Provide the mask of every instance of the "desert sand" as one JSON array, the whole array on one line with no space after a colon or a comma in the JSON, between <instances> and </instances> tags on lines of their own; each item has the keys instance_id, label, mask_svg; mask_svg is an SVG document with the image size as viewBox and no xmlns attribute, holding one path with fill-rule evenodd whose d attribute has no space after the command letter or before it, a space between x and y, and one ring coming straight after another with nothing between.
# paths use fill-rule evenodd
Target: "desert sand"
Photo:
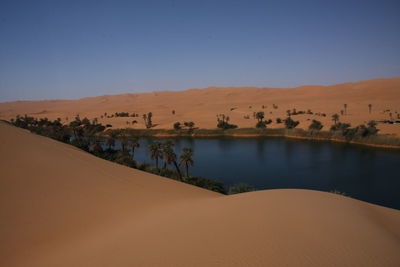
<instances>
[{"instance_id":1,"label":"desert sand","mask_svg":"<svg viewBox=\"0 0 400 267\"><path fill-rule=\"evenodd\" d=\"M400 266L400 211L370 204L336 194L306 190L269 190L226 196L123 166L97 158L74 147L37 135L1 122L0 129L1 174L0 179L0 266L28 266L32 267L61 266L254 266Z\"/></svg>"},{"instance_id":2,"label":"desert sand","mask_svg":"<svg viewBox=\"0 0 400 267\"><path fill-rule=\"evenodd\" d=\"M81 118L86 117L91 119L96 118L103 124L110 124L115 128L131 127L136 128L144 128L143 113L153 112L153 123L158 125L154 128L171 129L174 122L194 121L197 128L216 128L216 114L225 114L231 118L231 123L236 124L240 127L255 127L256 122L252 116L253 112L264 111L266 119L271 119L275 122L268 126L272 128L281 128L282 124L275 123L276 118L287 118L286 111L294 108L298 111L305 111L309 109L315 113L326 113L326 117L308 114L293 116L294 120L300 120L299 128L307 128L313 119L319 120L325 126L323 130L328 130L333 123L331 116L335 113L339 114L347 103L347 114L341 116L340 120L356 126L372 120L380 121L390 119L390 112L393 119L397 119L400 109L400 78L378 79L327 86L303 86L295 88L266 88L244 87L229 87L223 88L211 87L204 89L192 89L180 92L168 91L135 94L109 95L72 100L23 101L0 103L0 119L8 120L19 114L52 119L61 118L62 122L67 123L79 114ZM400 125L379 124L380 134L400 135ZM139 113L139 118L100 118L106 112L110 114L120 112ZM126 124L136 119L138 124ZM370 114L368 104L373 106ZM248 115L251 119L244 119ZM273 108L274 103L278 108ZM175 115L171 113L175 109Z\"/></svg>"}]
</instances>

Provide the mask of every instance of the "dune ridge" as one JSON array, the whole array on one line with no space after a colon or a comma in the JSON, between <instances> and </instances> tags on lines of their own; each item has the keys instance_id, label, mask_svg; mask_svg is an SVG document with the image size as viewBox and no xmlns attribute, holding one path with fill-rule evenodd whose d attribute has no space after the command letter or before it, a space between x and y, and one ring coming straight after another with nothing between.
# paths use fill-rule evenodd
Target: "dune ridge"
<instances>
[{"instance_id":1,"label":"dune ridge","mask_svg":"<svg viewBox=\"0 0 400 267\"><path fill-rule=\"evenodd\" d=\"M0 122L1 177L0 182L0 266L215 266L400 266L400 211L371 204L334 194L307 190L271 190L226 196L126 167L97 158L78 149Z\"/></svg>"},{"instance_id":2,"label":"dune ridge","mask_svg":"<svg viewBox=\"0 0 400 267\"><path fill-rule=\"evenodd\" d=\"M268 127L279 128L283 126L275 122L275 118L285 119L287 110L293 109L305 111L309 109L315 113L327 113L326 117L308 114L292 116L300 122L299 128L307 128L312 119L320 120L327 130L333 123L330 115L344 110L344 104L348 105L346 115L341 116L341 121L350 123L354 126L365 123L371 120L381 121L390 119L390 112L395 120L400 112L400 77L385 79L378 79L325 86L312 85L293 88L224 87L210 87L203 89L191 89L183 91L161 91L148 93L109 95L70 100L21 101L0 103L0 119L8 120L19 114L25 114L36 117L47 117L51 119L61 118L64 123L72 120L78 113L81 117L98 118L102 124L110 124L115 128L131 127L136 128L145 128L144 122L141 115L150 111L154 114L153 121L158 129L171 129L174 122L194 121L197 127L209 129L216 128L216 115L222 113L230 116L232 122L242 128L255 126L255 121L252 117L253 112L264 111L267 119L271 118L274 122ZM400 135L400 125L379 124L380 133L387 134ZM120 112L139 113L139 118L100 118L105 112L109 114ZM137 124L133 125L126 123L137 119ZM373 106L370 114L368 104ZM277 109L273 109L273 104L278 105ZM244 119L247 114L251 119ZM172 114L173 109L176 113ZM266 108L262 108L263 104Z\"/></svg>"}]
</instances>

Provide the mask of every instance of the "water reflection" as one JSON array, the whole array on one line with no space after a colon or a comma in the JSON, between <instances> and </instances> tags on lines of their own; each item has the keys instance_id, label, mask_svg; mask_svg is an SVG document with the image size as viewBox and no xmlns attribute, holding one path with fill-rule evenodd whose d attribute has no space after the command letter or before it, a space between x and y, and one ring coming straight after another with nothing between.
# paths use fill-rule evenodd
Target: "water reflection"
<instances>
[{"instance_id":1,"label":"water reflection","mask_svg":"<svg viewBox=\"0 0 400 267\"><path fill-rule=\"evenodd\" d=\"M228 186L236 183L243 182L253 185L258 189L287 188L299 188L320 190L325 191L338 190L346 193L352 197L378 204L400 209L400 183L398 167L400 162L400 151L381 150L345 144L304 141L274 138L237 139L231 138L206 138L202 139L184 138L173 139L178 156L183 147L191 147L194 151L194 166L190 169L193 175L211 178L219 180ZM148 137L140 140L141 145L135 152L136 161L151 163L147 147L154 140Z\"/></svg>"},{"instance_id":2,"label":"water reflection","mask_svg":"<svg viewBox=\"0 0 400 267\"><path fill-rule=\"evenodd\" d=\"M256 141L256 145L257 157L259 161L264 162L265 158L264 156L265 154L265 147L267 142L264 141L267 139L261 138L257 138Z\"/></svg>"},{"instance_id":3,"label":"water reflection","mask_svg":"<svg viewBox=\"0 0 400 267\"><path fill-rule=\"evenodd\" d=\"M231 149L232 147L233 149L233 145L234 139L230 138L219 138L221 139L217 139L217 143L220 150L224 152L229 153Z\"/></svg>"}]
</instances>

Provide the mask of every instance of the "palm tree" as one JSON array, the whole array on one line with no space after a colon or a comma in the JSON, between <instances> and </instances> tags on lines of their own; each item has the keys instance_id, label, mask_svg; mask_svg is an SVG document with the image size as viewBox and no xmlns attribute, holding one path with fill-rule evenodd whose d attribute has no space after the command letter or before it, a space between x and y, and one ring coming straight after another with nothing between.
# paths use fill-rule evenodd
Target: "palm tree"
<instances>
[{"instance_id":1,"label":"palm tree","mask_svg":"<svg viewBox=\"0 0 400 267\"><path fill-rule=\"evenodd\" d=\"M168 163L169 164L172 162L168 162L167 157L168 159L168 154L172 148L174 144L172 141L168 140L165 143L161 144L162 150L162 157L164 161L164 164L163 169L166 169Z\"/></svg>"},{"instance_id":2,"label":"palm tree","mask_svg":"<svg viewBox=\"0 0 400 267\"><path fill-rule=\"evenodd\" d=\"M344 112L347 116L347 106L349 105L345 104L344 105Z\"/></svg>"},{"instance_id":3,"label":"palm tree","mask_svg":"<svg viewBox=\"0 0 400 267\"><path fill-rule=\"evenodd\" d=\"M372 108L372 104L368 104L369 112L369 114L371 114Z\"/></svg>"},{"instance_id":4,"label":"palm tree","mask_svg":"<svg viewBox=\"0 0 400 267\"><path fill-rule=\"evenodd\" d=\"M182 151L182 153L180 157L181 161L180 160L180 165L185 165L186 171L186 177L189 178L189 174L188 169L191 164L192 167L194 163L193 160L193 152L191 148L183 148Z\"/></svg>"},{"instance_id":5,"label":"palm tree","mask_svg":"<svg viewBox=\"0 0 400 267\"><path fill-rule=\"evenodd\" d=\"M120 143L122 151L125 151L125 148L128 144L128 140L126 136L122 135L120 135L119 138Z\"/></svg>"},{"instance_id":6,"label":"palm tree","mask_svg":"<svg viewBox=\"0 0 400 267\"><path fill-rule=\"evenodd\" d=\"M143 114L143 116L142 116L146 127L147 129L147 114Z\"/></svg>"},{"instance_id":7,"label":"palm tree","mask_svg":"<svg viewBox=\"0 0 400 267\"><path fill-rule=\"evenodd\" d=\"M155 142L149 145L150 154L150 157L151 159L156 161L156 167L158 170L158 161L161 157L162 159L162 148L161 143L157 142Z\"/></svg>"},{"instance_id":8,"label":"palm tree","mask_svg":"<svg viewBox=\"0 0 400 267\"><path fill-rule=\"evenodd\" d=\"M72 128L73 132L74 135L76 139L79 139L78 130L79 129L81 125L81 122L78 116L77 118L76 116L75 120L70 122L70 127ZM17 119L19 119L18 116Z\"/></svg>"},{"instance_id":9,"label":"palm tree","mask_svg":"<svg viewBox=\"0 0 400 267\"><path fill-rule=\"evenodd\" d=\"M134 157L135 148L139 147L140 146L139 139L137 137L133 137L129 139L128 146L131 147L132 151L132 157Z\"/></svg>"},{"instance_id":10,"label":"palm tree","mask_svg":"<svg viewBox=\"0 0 400 267\"><path fill-rule=\"evenodd\" d=\"M339 115L335 113L335 114L332 115L332 121L333 119L335 126L339 120Z\"/></svg>"},{"instance_id":11,"label":"palm tree","mask_svg":"<svg viewBox=\"0 0 400 267\"><path fill-rule=\"evenodd\" d=\"M145 123L146 128L148 129L153 127L152 120L152 116L153 116L152 112L148 112L147 114L143 114L143 118Z\"/></svg>"},{"instance_id":12,"label":"palm tree","mask_svg":"<svg viewBox=\"0 0 400 267\"><path fill-rule=\"evenodd\" d=\"M79 141L79 143L82 138L83 140L84 135L84 129L82 127L78 127L77 129L76 127L76 137Z\"/></svg>"},{"instance_id":13,"label":"palm tree","mask_svg":"<svg viewBox=\"0 0 400 267\"><path fill-rule=\"evenodd\" d=\"M110 137L110 138L107 139L107 144L109 148L107 149L111 150L113 146L114 148L115 144L115 139Z\"/></svg>"},{"instance_id":14,"label":"palm tree","mask_svg":"<svg viewBox=\"0 0 400 267\"><path fill-rule=\"evenodd\" d=\"M93 152L95 153L99 153L103 152L102 146L100 145L102 145L102 141L98 139L96 139L93 147Z\"/></svg>"},{"instance_id":15,"label":"palm tree","mask_svg":"<svg viewBox=\"0 0 400 267\"><path fill-rule=\"evenodd\" d=\"M174 164L180 180L182 181L182 177L179 166L178 165L176 159L177 161L177 156L174 151L173 149L173 145L174 145L171 141L167 141L163 146L163 155L165 164Z\"/></svg>"},{"instance_id":16,"label":"palm tree","mask_svg":"<svg viewBox=\"0 0 400 267\"><path fill-rule=\"evenodd\" d=\"M111 150L111 148L115 146L115 141L118 137L119 136L118 132L114 130L110 130L108 133L109 138L107 140L107 142L106 142L109 147L108 149Z\"/></svg>"}]
</instances>

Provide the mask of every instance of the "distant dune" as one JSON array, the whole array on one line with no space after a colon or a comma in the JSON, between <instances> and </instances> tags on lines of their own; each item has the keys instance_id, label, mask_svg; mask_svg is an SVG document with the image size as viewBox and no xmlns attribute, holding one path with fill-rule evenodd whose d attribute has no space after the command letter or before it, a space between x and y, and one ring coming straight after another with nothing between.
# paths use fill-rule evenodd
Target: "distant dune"
<instances>
[{"instance_id":1,"label":"distant dune","mask_svg":"<svg viewBox=\"0 0 400 267\"><path fill-rule=\"evenodd\" d=\"M78 149L0 122L1 177L0 181L0 266L42 267L47 266L94 266L265 266L376 266L395 267L400 266L400 211L382 207L334 194L305 190L270 190L226 196L122 166L95 157ZM177 94L191 94L191 91ZM222 92L226 89L214 89ZM210 90L194 92L203 93ZM98 101L94 99L81 101Z\"/></svg>"},{"instance_id":2,"label":"distant dune","mask_svg":"<svg viewBox=\"0 0 400 267\"><path fill-rule=\"evenodd\" d=\"M192 89L180 92L166 91L136 94L110 95L72 100L23 101L0 103L0 119L10 119L18 114L22 115L26 114L36 117L47 117L51 119L61 118L65 124L78 114L82 117L97 118L104 124L110 124L115 128L123 128L128 127L145 128L141 115L150 111L154 114L153 121L157 128L171 129L174 122L194 121L197 127L204 128L216 128L216 115L221 113L230 116L231 122L241 127L254 127L256 122L252 117L253 112L264 111L267 119L275 121L269 127L275 128L283 126L275 123L276 118L285 118L287 110L307 111L309 109L314 113L326 113L326 117L315 115L298 115L293 118L300 121L299 128L307 128L313 119L321 120L327 131L332 123L331 115L345 109L343 104L347 104L347 114L341 116L341 121L350 123L354 126L373 120L389 120L391 115L395 120L400 112L400 78L392 78L390 79L378 79L327 86L303 86L295 88L266 88L244 87L229 87L223 88L211 87L204 89ZM140 113L140 118L100 118L105 112L109 114L119 112ZM391 134L400 135L400 125L379 124L378 127L383 134ZM126 123L137 119L138 123L133 126ZM370 114L368 104L373 105ZM247 114L251 119L244 119ZM277 109L273 108L273 104L277 105ZM174 109L175 115L171 114Z\"/></svg>"}]
</instances>

